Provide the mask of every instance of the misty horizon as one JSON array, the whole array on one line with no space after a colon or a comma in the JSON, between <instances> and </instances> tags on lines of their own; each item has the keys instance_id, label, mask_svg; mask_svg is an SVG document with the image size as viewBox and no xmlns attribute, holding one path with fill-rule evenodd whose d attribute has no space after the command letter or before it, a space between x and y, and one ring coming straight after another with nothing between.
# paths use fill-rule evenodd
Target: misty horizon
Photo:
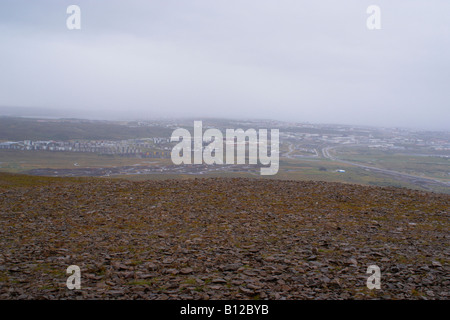
<instances>
[{"instance_id":1,"label":"misty horizon","mask_svg":"<svg viewBox=\"0 0 450 320\"><path fill-rule=\"evenodd\" d=\"M131 116L126 114L120 115L116 114L112 115L104 115L100 114L96 115L88 112L77 113L65 112L63 110L43 108L21 107L4 107L0 106L0 117L21 118L50 119L60 120L67 119L73 119L91 121L109 121L113 122L130 121L130 122L137 121L158 121L181 120L187 120L192 121L197 120L201 121L216 120L243 121L251 121L260 122L277 121L282 123L291 124L322 126L337 126L361 128L384 129L394 129L418 131L442 132L446 133L450 131L445 128L441 130L407 126L385 126L373 124L350 123L298 121L288 120L282 120L274 118L267 118L243 117L239 118L225 117L216 117L212 116L206 117L181 116L177 117L163 116L145 117L139 116Z\"/></svg>"},{"instance_id":2,"label":"misty horizon","mask_svg":"<svg viewBox=\"0 0 450 320\"><path fill-rule=\"evenodd\" d=\"M384 127L395 127L437 131L448 130L450 97L447 91L450 83L450 28L447 15L450 10L449 1L437 1L431 6L424 2L397 1L393 4L385 0L369 1L348 0L345 5L327 0L314 3L303 1L191 1L180 3L173 1L98 1L94 3L83 0L74 3L67 1L42 1L38 3L23 1L5 1L0 4L0 38L3 44L1 52L0 105L20 112L21 107L41 113L42 109L69 117L115 120L148 120L160 118L185 118L270 119L289 122ZM69 30L66 25L68 6L73 4L81 7L81 30ZM367 7L374 4L381 8L381 30L367 30Z\"/></svg>"}]
</instances>

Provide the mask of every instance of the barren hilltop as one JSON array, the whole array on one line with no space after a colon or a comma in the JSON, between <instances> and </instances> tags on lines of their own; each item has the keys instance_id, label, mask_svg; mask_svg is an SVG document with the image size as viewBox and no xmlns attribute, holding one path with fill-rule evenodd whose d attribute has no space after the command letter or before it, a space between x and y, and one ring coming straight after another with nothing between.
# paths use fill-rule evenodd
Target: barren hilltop
<instances>
[{"instance_id":1,"label":"barren hilltop","mask_svg":"<svg viewBox=\"0 0 450 320\"><path fill-rule=\"evenodd\" d=\"M372 187L339 183L216 178L135 182L109 179L69 179L26 177L2 174L0 188L0 299L314 299L448 299L450 279L449 260L449 195L385 187ZM81 290L68 290L66 268L77 264L81 270ZM381 289L369 290L366 285L369 275L365 272L370 265L377 265L381 270Z\"/></svg>"}]
</instances>

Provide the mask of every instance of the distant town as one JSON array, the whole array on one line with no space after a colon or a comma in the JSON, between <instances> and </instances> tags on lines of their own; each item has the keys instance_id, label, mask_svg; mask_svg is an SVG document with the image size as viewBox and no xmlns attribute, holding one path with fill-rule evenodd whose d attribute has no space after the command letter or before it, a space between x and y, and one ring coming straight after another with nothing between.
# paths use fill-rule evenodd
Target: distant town
<instances>
[{"instance_id":1,"label":"distant town","mask_svg":"<svg viewBox=\"0 0 450 320\"><path fill-rule=\"evenodd\" d=\"M109 155L114 155L133 156L145 158L170 158L170 148L163 145L169 142L169 138L162 138L158 137L156 138L135 139L116 141L108 141L104 140L98 141L56 141L52 140L48 141L33 141L29 140L19 141L8 141L0 143L0 149L5 149L29 151L75 152L88 152ZM155 151L153 149L160 146L161 150Z\"/></svg>"},{"instance_id":2,"label":"distant town","mask_svg":"<svg viewBox=\"0 0 450 320\"><path fill-rule=\"evenodd\" d=\"M177 142L170 142L172 131L181 127L192 133L195 119L181 119L142 121L116 121L73 119L40 119L0 117L0 170L8 172L55 176L139 176L143 179L150 176L173 175L238 175L255 176L261 166L251 165L248 160L243 164L227 165L185 164L175 165L170 161L172 151ZM284 179L313 179L387 186L404 186L450 193L450 133L445 131L427 131L399 128L384 128L344 125L299 123L267 120L204 119L203 130L214 128L224 132L228 129L269 129L278 129L280 134L279 156L281 161L280 170L276 177ZM203 141L203 149L212 141ZM243 144L235 140L235 146ZM198 151L193 145L192 152ZM145 161L147 157L155 160Z\"/></svg>"},{"instance_id":3,"label":"distant town","mask_svg":"<svg viewBox=\"0 0 450 320\"><path fill-rule=\"evenodd\" d=\"M241 121L237 120L230 123L216 123L211 119L212 125L205 126L205 129L212 128L225 129L227 124L240 128L279 128L281 143L289 147L284 156L318 156L321 148L328 146L365 146L372 149L407 151L422 149L438 152L442 151L444 156L450 149L449 132L431 132L392 128L370 128L339 125L329 125L290 123L277 121ZM94 140L83 139L51 140L31 140L7 141L0 139L0 149L6 149L30 151L43 151L88 152L101 154L122 155L141 157L170 158L170 152L174 144L170 142L170 133L166 136L152 137L139 137L131 139L114 140L110 139ZM172 130L178 127L185 127L188 122L172 121L130 121L128 122L116 122L121 126L129 128L135 128L163 126ZM83 120L45 120L39 119L38 123L57 123L61 124L68 123L95 123L95 121Z\"/></svg>"}]
</instances>

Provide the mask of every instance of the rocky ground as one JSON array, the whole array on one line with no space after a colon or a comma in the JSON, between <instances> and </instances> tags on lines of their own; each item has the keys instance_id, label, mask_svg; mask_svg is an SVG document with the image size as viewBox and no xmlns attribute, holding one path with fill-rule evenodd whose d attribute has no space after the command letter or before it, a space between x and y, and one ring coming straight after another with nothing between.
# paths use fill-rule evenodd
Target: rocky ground
<instances>
[{"instance_id":1,"label":"rocky ground","mask_svg":"<svg viewBox=\"0 0 450 320\"><path fill-rule=\"evenodd\" d=\"M0 299L374 299L450 299L449 239L449 195L428 193L403 189L372 187L333 183L238 179L208 179L135 182L99 179L82 182L71 182L0 189ZM77 264L81 270L81 290L69 290L66 286L66 267ZM369 265L378 265L381 270L381 289L369 290L366 285Z\"/></svg>"}]
</instances>

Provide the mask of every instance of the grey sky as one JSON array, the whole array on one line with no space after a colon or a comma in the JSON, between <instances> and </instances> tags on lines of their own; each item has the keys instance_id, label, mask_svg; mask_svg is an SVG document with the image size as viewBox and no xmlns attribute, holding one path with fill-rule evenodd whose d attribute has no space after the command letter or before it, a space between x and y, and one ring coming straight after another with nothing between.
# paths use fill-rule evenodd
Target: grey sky
<instances>
[{"instance_id":1,"label":"grey sky","mask_svg":"<svg viewBox=\"0 0 450 320\"><path fill-rule=\"evenodd\" d=\"M114 0L42 1L1 0L0 8L0 105L66 109L78 115L92 116L149 118L163 116L215 117L242 118L268 118L303 122L398 126L440 130L449 130L450 113L450 0L370 0L308 0L200 0L118 1ZM367 7L372 4L381 6L382 30L369 31L366 27ZM81 7L81 30L67 30L66 25L66 7L75 3Z\"/></svg>"}]
</instances>

